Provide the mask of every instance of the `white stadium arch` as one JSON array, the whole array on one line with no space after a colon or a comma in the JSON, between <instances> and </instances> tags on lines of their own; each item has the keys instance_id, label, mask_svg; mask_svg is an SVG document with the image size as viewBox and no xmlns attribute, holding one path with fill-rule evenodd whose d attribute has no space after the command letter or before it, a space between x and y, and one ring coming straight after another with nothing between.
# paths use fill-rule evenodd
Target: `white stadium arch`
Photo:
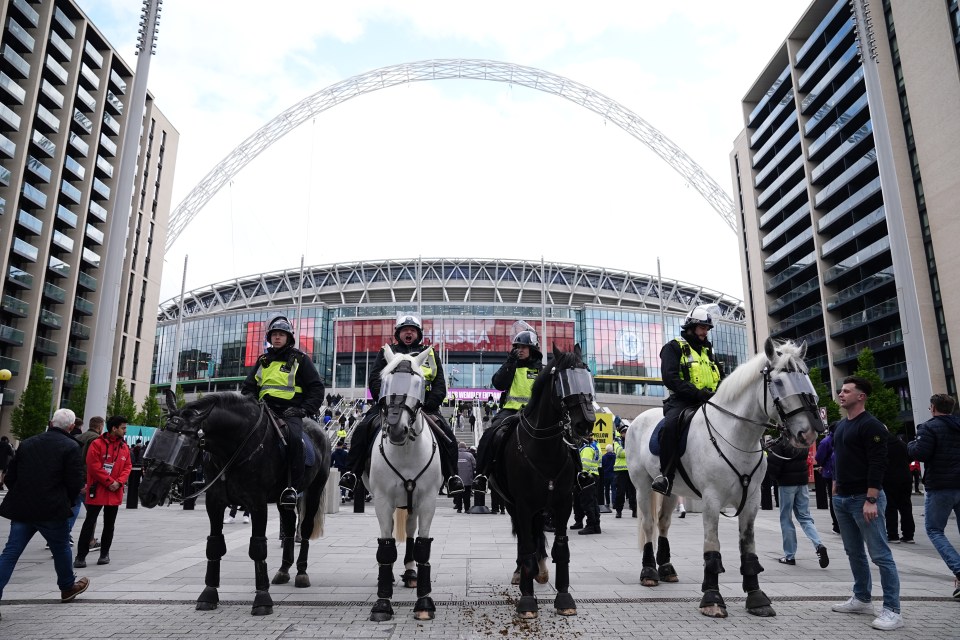
<instances>
[{"instance_id":1,"label":"white stadium arch","mask_svg":"<svg viewBox=\"0 0 960 640\"><path fill-rule=\"evenodd\" d=\"M413 82L452 79L481 80L515 84L559 96L600 115L642 142L693 186L735 233L736 226L732 199L703 169L679 147L644 119L614 100L580 83L543 70L499 61L467 59L437 59L395 65L370 71L333 84L290 107L247 138L210 171L191 191L171 214L165 248L169 250L186 227L213 196L262 151L315 115L357 96L394 86Z\"/></svg>"}]
</instances>

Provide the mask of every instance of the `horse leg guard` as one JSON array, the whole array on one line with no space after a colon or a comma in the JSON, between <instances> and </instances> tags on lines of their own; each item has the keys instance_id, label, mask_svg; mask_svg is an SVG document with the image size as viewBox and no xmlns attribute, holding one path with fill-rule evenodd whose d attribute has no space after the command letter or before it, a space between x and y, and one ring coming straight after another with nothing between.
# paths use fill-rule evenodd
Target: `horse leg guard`
<instances>
[{"instance_id":1,"label":"horse leg guard","mask_svg":"<svg viewBox=\"0 0 960 640\"><path fill-rule=\"evenodd\" d=\"M205 585L215 589L219 587L220 575L220 561L226 552L225 540L223 535L217 535L215 536L208 536L206 548L207 565L205 579Z\"/></svg>"},{"instance_id":2,"label":"horse leg guard","mask_svg":"<svg viewBox=\"0 0 960 640\"><path fill-rule=\"evenodd\" d=\"M407 568L401 576L404 587L409 588L417 588L417 572L412 568ZM406 541L406 545L405 554L403 562L405 567L410 565L415 561L414 554L414 548L415 540L409 537Z\"/></svg>"},{"instance_id":3,"label":"horse leg guard","mask_svg":"<svg viewBox=\"0 0 960 640\"><path fill-rule=\"evenodd\" d=\"M742 585L745 593L747 593L746 606L748 613L761 617L774 617L776 613L768 596L760 589L758 575L764 570L759 562L758 555L751 553L741 555L741 573L743 577Z\"/></svg>"},{"instance_id":4,"label":"horse leg guard","mask_svg":"<svg viewBox=\"0 0 960 640\"><path fill-rule=\"evenodd\" d=\"M214 610L217 608L219 601L217 588L210 586L206 586L198 598L196 605L196 610L201 611L207 611Z\"/></svg>"},{"instance_id":5,"label":"horse leg guard","mask_svg":"<svg viewBox=\"0 0 960 640\"><path fill-rule=\"evenodd\" d=\"M377 598L389 600L393 594L393 586L394 578L392 573L392 569L398 555L394 538L378 538L378 550L376 556L379 567L377 586ZM392 616L392 608L390 612Z\"/></svg>"},{"instance_id":6,"label":"horse leg guard","mask_svg":"<svg viewBox=\"0 0 960 640\"><path fill-rule=\"evenodd\" d=\"M727 612L725 603L718 589L705 590L699 605L701 613L709 617L722 618L727 618Z\"/></svg>"},{"instance_id":7,"label":"horse leg guard","mask_svg":"<svg viewBox=\"0 0 960 640\"><path fill-rule=\"evenodd\" d=\"M652 542L648 542L644 544L642 558L642 567L640 579L642 586L652 587L658 585L660 576L657 571Z\"/></svg>"},{"instance_id":8,"label":"horse leg guard","mask_svg":"<svg viewBox=\"0 0 960 640\"><path fill-rule=\"evenodd\" d=\"M569 536L555 536L551 552L551 556L552 560L556 566L556 571L555 586L558 592L563 593L568 591L569 587L569 573L570 553L568 544L569 540Z\"/></svg>"},{"instance_id":9,"label":"horse leg guard","mask_svg":"<svg viewBox=\"0 0 960 640\"><path fill-rule=\"evenodd\" d=\"M661 581L674 583L679 581L676 571L671 562L671 553L669 541L665 536L659 536L658 541L656 559L658 567L658 574Z\"/></svg>"},{"instance_id":10,"label":"horse leg guard","mask_svg":"<svg viewBox=\"0 0 960 640\"><path fill-rule=\"evenodd\" d=\"M281 564L270 583L275 584L284 584L288 583L290 578L289 571L293 561L293 551L294 539L291 537L283 537L281 542L282 546L282 559Z\"/></svg>"},{"instance_id":11,"label":"horse leg guard","mask_svg":"<svg viewBox=\"0 0 960 640\"><path fill-rule=\"evenodd\" d=\"M266 561L267 557L267 538L263 537L251 536L248 551L249 558L255 562Z\"/></svg>"},{"instance_id":12,"label":"horse leg guard","mask_svg":"<svg viewBox=\"0 0 960 640\"><path fill-rule=\"evenodd\" d=\"M532 595L522 595L519 599L516 606L516 610L519 616L524 619L533 619L538 617L538 603L536 597Z\"/></svg>"},{"instance_id":13,"label":"horse leg guard","mask_svg":"<svg viewBox=\"0 0 960 640\"><path fill-rule=\"evenodd\" d=\"M556 611L558 615L567 616L572 616L577 614L575 600L569 592L559 592L555 598L554 605Z\"/></svg>"},{"instance_id":14,"label":"horse leg guard","mask_svg":"<svg viewBox=\"0 0 960 640\"><path fill-rule=\"evenodd\" d=\"M311 585L307 572L309 549L309 541L305 536L301 542L297 560L297 574L295 580L295 587L300 588L305 588Z\"/></svg>"},{"instance_id":15,"label":"horse leg guard","mask_svg":"<svg viewBox=\"0 0 960 640\"><path fill-rule=\"evenodd\" d=\"M422 599L431 593L431 566L429 562L433 538L417 537L415 541L414 554L414 559L417 564L417 596Z\"/></svg>"},{"instance_id":16,"label":"horse leg guard","mask_svg":"<svg viewBox=\"0 0 960 640\"><path fill-rule=\"evenodd\" d=\"M718 575L726 570L722 566L721 555L719 551L704 552L704 579L701 587L704 594L699 605L702 614L710 617L721 618L727 618L726 605L719 591Z\"/></svg>"},{"instance_id":17,"label":"horse leg guard","mask_svg":"<svg viewBox=\"0 0 960 640\"><path fill-rule=\"evenodd\" d=\"M388 621L388 620L392 619L394 612L390 600L387 598L378 598L371 610L369 620L376 622Z\"/></svg>"},{"instance_id":18,"label":"horse leg guard","mask_svg":"<svg viewBox=\"0 0 960 640\"><path fill-rule=\"evenodd\" d=\"M252 615L256 616L269 615L273 614L273 602L268 590L258 590L256 592L252 608Z\"/></svg>"},{"instance_id":19,"label":"horse leg guard","mask_svg":"<svg viewBox=\"0 0 960 640\"><path fill-rule=\"evenodd\" d=\"M746 606L748 613L761 617L775 617L776 613L772 606L772 603L768 596L758 588L747 593Z\"/></svg>"}]
</instances>

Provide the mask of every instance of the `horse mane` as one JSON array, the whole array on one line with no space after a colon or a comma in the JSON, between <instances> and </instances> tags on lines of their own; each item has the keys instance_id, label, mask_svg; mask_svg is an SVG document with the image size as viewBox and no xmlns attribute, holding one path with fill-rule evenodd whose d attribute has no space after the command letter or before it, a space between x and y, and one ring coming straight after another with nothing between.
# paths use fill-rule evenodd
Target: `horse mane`
<instances>
[{"instance_id":1,"label":"horse mane","mask_svg":"<svg viewBox=\"0 0 960 640\"><path fill-rule=\"evenodd\" d=\"M412 362L416 356L408 354L398 353L394 352L395 358L382 369L380 374L381 380L394 371L402 362L407 361Z\"/></svg>"},{"instance_id":2,"label":"horse mane","mask_svg":"<svg viewBox=\"0 0 960 640\"><path fill-rule=\"evenodd\" d=\"M543 368L534 383L531 393L531 398L527 407L533 415L539 407L539 403L543 388L547 383L553 369L560 370L574 368L582 363L577 357L574 352L562 352L560 356L549 363L544 363Z\"/></svg>"},{"instance_id":3,"label":"horse mane","mask_svg":"<svg viewBox=\"0 0 960 640\"><path fill-rule=\"evenodd\" d=\"M208 408L217 408L226 409L241 406L251 401L239 393L230 391L209 393L186 404L183 409L189 408L201 412Z\"/></svg>"},{"instance_id":4,"label":"horse mane","mask_svg":"<svg viewBox=\"0 0 960 640\"><path fill-rule=\"evenodd\" d=\"M717 400L721 401L739 397L755 384L768 362L765 352L760 352L736 368L731 375L724 379L717 391ZM808 370L802 358L803 349L794 342L789 340L782 342L775 342L775 354L771 373L775 373L783 370L792 368L807 373Z\"/></svg>"}]
</instances>

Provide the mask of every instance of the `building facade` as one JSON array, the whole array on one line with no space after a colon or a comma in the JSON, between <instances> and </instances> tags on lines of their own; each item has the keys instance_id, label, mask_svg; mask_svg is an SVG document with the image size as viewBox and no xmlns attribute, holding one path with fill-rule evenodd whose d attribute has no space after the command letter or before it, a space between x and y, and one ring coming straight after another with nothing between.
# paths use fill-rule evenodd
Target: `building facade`
<instances>
[{"instance_id":1,"label":"building facade","mask_svg":"<svg viewBox=\"0 0 960 640\"><path fill-rule=\"evenodd\" d=\"M856 367L858 354L865 348L872 350L881 377L901 398L902 419L910 424L916 409L925 409L928 397L914 398L910 390L927 386L917 376L929 374L933 392L958 392L949 343L960 341L960 296L948 284L960 277L960 254L953 245L960 227L957 205L960 200L960 65L960 17L956 0L814 0L747 92L742 102L745 128L737 138L730 159L738 213L750 344L755 345L766 337L802 339L808 343L808 361L835 390ZM897 258L896 244L909 249L909 259ZM868 80L880 76L868 103ZM907 336L918 346L910 359ZM919 310L919 326L906 320ZM881 185L881 166L891 167ZM877 143L887 133L890 144Z\"/></svg>"},{"instance_id":2,"label":"building facade","mask_svg":"<svg viewBox=\"0 0 960 640\"><path fill-rule=\"evenodd\" d=\"M109 242L124 242L125 252L111 379L122 377L139 402L148 392L165 240L178 135L148 95L143 123L130 219L125 238L109 238L107 221L117 208L115 199L125 119L128 87L132 87L133 71L71 0L1 0L0 7L0 267L4 278L0 310L0 366L14 373L3 400L14 404L25 386L33 362L42 362L54 386L52 407L64 406L86 367L92 328L97 322L114 321L95 317L101 289L101 259ZM5 411L0 433L8 433L10 411Z\"/></svg>"},{"instance_id":3,"label":"building facade","mask_svg":"<svg viewBox=\"0 0 960 640\"><path fill-rule=\"evenodd\" d=\"M599 400L631 417L644 408L660 405L664 395L659 366L659 350L666 339L676 336L685 313L699 304L716 304L721 317L711 335L719 358L730 371L747 358L744 312L740 300L693 285L598 267L522 261L467 259L427 259L356 263L309 267L302 274L298 269L246 277L188 292L183 297L182 338L176 347L181 299L166 301L160 308L152 381L158 391L169 387L174 377L187 395L237 389L264 350L266 321L284 314L297 326L297 346L312 356L329 389L350 397L365 397L368 373L382 345L392 342L397 312L420 313L424 326L424 341L440 350L450 392L462 399L485 398L493 391L489 381L509 353L517 319L534 326L546 353L555 344L564 351L579 343L594 376Z\"/></svg>"}]
</instances>

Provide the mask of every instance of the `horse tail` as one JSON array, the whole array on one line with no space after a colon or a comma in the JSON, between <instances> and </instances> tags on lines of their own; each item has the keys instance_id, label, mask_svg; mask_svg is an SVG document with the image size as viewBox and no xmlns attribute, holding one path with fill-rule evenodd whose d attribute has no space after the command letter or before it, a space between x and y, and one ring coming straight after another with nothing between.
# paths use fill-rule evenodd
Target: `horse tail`
<instances>
[{"instance_id":1,"label":"horse tail","mask_svg":"<svg viewBox=\"0 0 960 640\"><path fill-rule=\"evenodd\" d=\"M401 508L397 508L394 513L394 529L393 534L397 542L406 542L406 532L408 516L408 510Z\"/></svg>"},{"instance_id":2,"label":"horse tail","mask_svg":"<svg viewBox=\"0 0 960 640\"><path fill-rule=\"evenodd\" d=\"M312 531L309 540L315 540L324 535L324 528L327 492L322 486L319 491L320 495L316 513L314 517Z\"/></svg>"}]
</instances>

